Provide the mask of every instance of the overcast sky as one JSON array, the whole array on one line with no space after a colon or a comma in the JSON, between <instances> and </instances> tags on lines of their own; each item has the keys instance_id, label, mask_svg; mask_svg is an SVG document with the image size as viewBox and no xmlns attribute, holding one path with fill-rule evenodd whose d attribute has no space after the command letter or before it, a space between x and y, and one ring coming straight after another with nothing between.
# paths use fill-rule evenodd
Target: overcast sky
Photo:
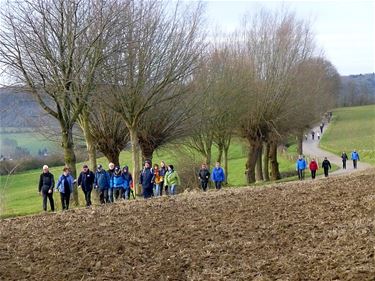
<instances>
[{"instance_id":1,"label":"overcast sky","mask_svg":"<svg viewBox=\"0 0 375 281\"><path fill-rule=\"evenodd\" d=\"M312 26L315 34L318 47L322 48L327 59L331 61L341 75L357 74L362 73L375 73L375 1L356 1L350 0L332 1L296 1L260 1L244 0L240 1L218 0L205 0L208 20L211 27L220 26L224 30L230 31L235 29L240 23L242 17L245 12L251 12L261 7L273 9L279 9L283 3L292 11L295 11L298 18L312 20Z\"/></svg>"}]
</instances>

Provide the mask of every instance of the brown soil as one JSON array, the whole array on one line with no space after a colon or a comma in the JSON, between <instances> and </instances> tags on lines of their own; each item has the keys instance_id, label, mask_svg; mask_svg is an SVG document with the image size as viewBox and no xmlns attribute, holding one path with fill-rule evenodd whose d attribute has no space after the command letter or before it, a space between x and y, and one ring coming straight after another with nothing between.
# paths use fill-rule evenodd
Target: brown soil
<instances>
[{"instance_id":1,"label":"brown soil","mask_svg":"<svg viewBox=\"0 0 375 281\"><path fill-rule=\"evenodd\" d=\"M319 180L275 185L269 187L232 189L216 192L183 194L174 198L162 198L145 201L141 200L90 209L78 209L63 213L49 214L10 219L0 221L0 280L258 280L375 280L375 262L374 257L375 235L375 170L370 170L359 174Z\"/></svg>"}]
</instances>

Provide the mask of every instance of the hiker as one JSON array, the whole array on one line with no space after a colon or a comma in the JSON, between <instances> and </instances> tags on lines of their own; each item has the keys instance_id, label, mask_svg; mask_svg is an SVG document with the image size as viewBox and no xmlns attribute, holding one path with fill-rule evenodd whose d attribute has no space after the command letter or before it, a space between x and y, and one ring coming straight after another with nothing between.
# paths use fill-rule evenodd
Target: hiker
<instances>
[{"instance_id":1,"label":"hiker","mask_svg":"<svg viewBox=\"0 0 375 281\"><path fill-rule=\"evenodd\" d=\"M44 165L42 174L40 176L38 189L39 193L43 198L43 210L47 212L47 197L50 203L51 212L55 212L54 211L53 188L55 183L53 174L49 172L49 167L46 165Z\"/></svg>"},{"instance_id":2,"label":"hiker","mask_svg":"<svg viewBox=\"0 0 375 281\"><path fill-rule=\"evenodd\" d=\"M318 140L320 140L320 136L321 136L319 132L317 132L317 136Z\"/></svg>"},{"instance_id":3,"label":"hiker","mask_svg":"<svg viewBox=\"0 0 375 281\"><path fill-rule=\"evenodd\" d=\"M99 199L101 204L113 202L109 200L108 192L110 185L110 176L108 172L103 169L101 164L97 164L97 169L95 175L95 179L94 181L95 187L99 192Z\"/></svg>"},{"instance_id":4,"label":"hiker","mask_svg":"<svg viewBox=\"0 0 375 281\"><path fill-rule=\"evenodd\" d=\"M346 169L346 162L348 159L348 157L346 153L344 152L343 151L341 157L342 159L343 169Z\"/></svg>"},{"instance_id":5,"label":"hiker","mask_svg":"<svg viewBox=\"0 0 375 281\"><path fill-rule=\"evenodd\" d=\"M111 178L110 179L110 187L112 187L114 198L117 201L123 196L122 193L124 190L124 178L123 178L121 170L119 166L116 166L114 170L114 172Z\"/></svg>"},{"instance_id":6,"label":"hiker","mask_svg":"<svg viewBox=\"0 0 375 281\"><path fill-rule=\"evenodd\" d=\"M168 187L166 186L164 186L164 178L167 171L168 170L166 165L164 161L161 161L160 167L159 174L161 178L160 185L160 196L162 196L163 192L163 188L165 188L165 194L168 195Z\"/></svg>"},{"instance_id":7,"label":"hiker","mask_svg":"<svg viewBox=\"0 0 375 281\"><path fill-rule=\"evenodd\" d=\"M63 173L59 178L56 187L59 192L60 192L62 208L63 210L67 210L69 209L69 205L70 197L73 192L74 178L70 175L68 166L63 168Z\"/></svg>"},{"instance_id":8,"label":"hiker","mask_svg":"<svg viewBox=\"0 0 375 281\"><path fill-rule=\"evenodd\" d=\"M322 135L323 132L324 125L323 121L320 125L320 131Z\"/></svg>"},{"instance_id":9,"label":"hiker","mask_svg":"<svg viewBox=\"0 0 375 281\"><path fill-rule=\"evenodd\" d=\"M328 177L328 172L331 168L331 166L330 161L326 158L328 157L325 157L323 162L322 163L322 168L324 169L324 173L325 177Z\"/></svg>"},{"instance_id":10,"label":"hiker","mask_svg":"<svg viewBox=\"0 0 375 281\"><path fill-rule=\"evenodd\" d=\"M222 182L226 181L225 180L225 174L223 169L220 165L220 162L216 162L215 167L212 169L211 176L212 181L215 183L215 188L218 190L220 190L222 186Z\"/></svg>"},{"instance_id":11,"label":"hiker","mask_svg":"<svg viewBox=\"0 0 375 281\"><path fill-rule=\"evenodd\" d=\"M113 189L113 188L110 183L108 190L108 199L109 203L110 203L114 202ZM111 162L108 166L109 168L107 172L109 176L109 177L111 181L111 177L112 178L114 174L115 164Z\"/></svg>"},{"instance_id":12,"label":"hiker","mask_svg":"<svg viewBox=\"0 0 375 281\"><path fill-rule=\"evenodd\" d=\"M308 135L306 134L303 136L305 137L305 141L309 140L308 139Z\"/></svg>"},{"instance_id":13,"label":"hiker","mask_svg":"<svg viewBox=\"0 0 375 281\"><path fill-rule=\"evenodd\" d=\"M305 160L302 155L299 155L299 157L297 161L296 162L296 171L298 172L298 176L299 180L303 180L304 178L304 171L307 167L307 164Z\"/></svg>"},{"instance_id":14,"label":"hiker","mask_svg":"<svg viewBox=\"0 0 375 281\"><path fill-rule=\"evenodd\" d=\"M316 161L314 160L316 159L312 159L309 165L309 168L311 172L311 175L312 179L315 179L316 175L316 171L318 170L318 165Z\"/></svg>"},{"instance_id":15,"label":"hiker","mask_svg":"<svg viewBox=\"0 0 375 281\"><path fill-rule=\"evenodd\" d=\"M311 133L312 137L312 141L313 139L314 141L315 133L312 129Z\"/></svg>"},{"instance_id":16,"label":"hiker","mask_svg":"<svg viewBox=\"0 0 375 281\"><path fill-rule=\"evenodd\" d=\"M355 150L354 150L351 155L352 161L353 161L353 165L354 169L357 169L357 162L360 161L359 155L357 151Z\"/></svg>"},{"instance_id":17,"label":"hiker","mask_svg":"<svg viewBox=\"0 0 375 281\"><path fill-rule=\"evenodd\" d=\"M210 177L210 173L208 169L207 168L206 164L202 164L201 168L198 174L198 179L200 180L200 184L203 191L205 192L207 189L208 184Z\"/></svg>"},{"instance_id":18,"label":"hiker","mask_svg":"<svg viewBox=\"0 0 375 281\"><path fill-rule=\"evenodd\" d=\"M158 164L155 164L154 167L153 171L154 177L154 181L153 179L154 184L153 193L154 191L154 196L161 196L161 190L160 185L161 179L163 179L164 178L160 176L160 172Z\"/></svg>"},{"instance_id":19,"label":"hiker","mask_svg":"<svg viewBox=\"0 0 375 281\"><path fill-rule=\"evenodd\" d=\"M152 197L153 195L153 178L154 176L151 167L151 162L150 160L146 160L144 164L144 167L140 174L139 183L140 184L142 185L142 191L144 199L147 199Z\"/></svg>"},{"instance_id":20,"label":"hiker","mask_svg":"<svg viewBox=\"0 0 375 281\"><path fill-rule=\"evenodd\" d=\"M123 198L129 201L130 197L131 192L134 200L135 198L135 196L133 191L131 187L132 187L133 183L132 176L129 170L128 166L124 166L123 169L122 174L124 181L123 189L124 187Z\"/></svg>"},{"instance_id":21,"label":"hiker","mask_svg":"<svg viewBox=\"0 0 375 281\"><path fill-rule=\"evenodd\" d=\"M168 187L168 194L171 195L176 195L177 187L178 186L180 185L180 179L177 173L174 169L174 166L172 165L168 165L168 170L165 176L165 185L169 186Z\"/></svg>"},{"instance_id":22,"label":"hiker","mask_svg":"<svg viewBox=\"0 0 375 281\"><path fill-rule=\"evenodd\" d=\"M86 207L90 207L92 205L91 200L91 194L93 187L93 186L95 179L95 174L91 171L89 170L88 166L84 163L83 168L83 169L78 178L78 187L82 187L81 188L85 196L86 206Z\"/></svg>"}]
</instances>

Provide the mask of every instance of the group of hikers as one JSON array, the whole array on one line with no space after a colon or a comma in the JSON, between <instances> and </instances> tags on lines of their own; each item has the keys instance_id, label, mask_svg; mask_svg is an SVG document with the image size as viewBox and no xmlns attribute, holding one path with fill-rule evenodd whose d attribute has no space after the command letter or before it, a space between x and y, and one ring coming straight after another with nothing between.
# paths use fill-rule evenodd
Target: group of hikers
<instances>
[{"instance_id":1,"label":"group of hikers","mask_svg":"<svg viewBox=\"0 0 375 281\"><path fill-rule=\"evenodd\" d=\"M312 179L315 179L317 170L318 170L318 165L317 161L313 158L307 167L307 163L303 155L299 155L298 159L296 162L296 172L297 170L299 180L304 180L304 175L307 168L310 170ZM329 171L332 167L330 161L329 161L326 156L322 162L321 168L322 167L323 168L325 177L328 177ZM357 162L360 160L358 152L355 149L351 154L351 158L353 162L353 168L357 170ZM347 154L344 151L341 155L343 169L346 169L346 161L349 159Z\"/></svg>"},{"instance_id":2,"label":"group of hikers","mask_svg":"<svg viewBox=\"0 0 375 281\"><path fill-rule=\"evenodd\" d=\"M97 190L101 204L110 203L120 200L129 200L132 196L135 200L133 176L129 171L128 166L124 165L123 169L113 163L109 163L107 172L101 164L97 165L95 173L90 170L88 165L84 164L77 180L73 178L68 167L63 167L63 172L60 176L55 187L55 183L53 174L49 172L49 167L45 164L39 180L39 193L43 198L43 210L47 212L47 198L50 203L51 211L55 210L53 195L53 191L57 191L60 193L62 209L69 210L69 203L74 184L77 183L79 188L83 191L87 207L92 206L91 197L91 193L93 189ZM174 196L177 192L177 187L181 184L179 175L175 170L173 165L167 165L162 160L160 166L156 163L151 168L151 161L146 160L138 181L142 188L142 194L145 199L162 196L164 189L165 195ZM225 172L218 161L210 173L206 164L202 164L198 174L201 189L206 192L210 178L214 183L216 189L221 189L222 184L225 180Z\"/></svg>"}]
</instances>

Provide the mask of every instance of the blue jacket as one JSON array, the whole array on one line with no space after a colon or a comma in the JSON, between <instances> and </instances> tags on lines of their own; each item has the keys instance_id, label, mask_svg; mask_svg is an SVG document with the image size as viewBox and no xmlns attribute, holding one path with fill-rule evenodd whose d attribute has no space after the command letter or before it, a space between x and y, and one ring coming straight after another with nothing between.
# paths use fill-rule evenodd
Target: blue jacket
<instances>
[{"instance_id":1,"label":"blue jacket","mask_svg":"<svg viewBox=\"0 0 375 281\"><path fill-rule=\"evenodd\" d=\"M124 179L124 184L123 186L125 190L128 190L130 187L132 183L132 175L128 172L126 173L124 173L122 174Z\"/></svg>"},{"instance_id":2,"label":"blue jacket","mask_svg":"<svg viewBox=\"0 0 375 281\"><path fill-rule=\"evenodd\" d=\"M94 184L100 188L98 189L104 190L109 188L110 184L110 178L108 173L107 173L104 169L99 172L100 171L96 171L95 175L95 179Z\"/></svg>"},{"instance_id":3,"label":"blue jacket","mask_svg":"<svg viewBox=\"0 0 375 281\"><path fill-rule=\"evenodd\" d=\"M153 181L154 175L152 169L143 169L140 174L140 177L139 182L142 186L144 189L148 189L153 190Z\"/></svg>"},{"instance_id":4,"label":"blue jacket","mask_svg":"<svg viewBox=\"0 0 375 281\"><path fill-rule=\"evenodd\" d=\"M303 159L298 159L296 163L296 169L299 170L305 170L307 167L306 161Z\"/></svg>"},{"instance_id":5,"label":"blue jacket","mask_svg":"<svg viewBox=\"0 0 375 281\"><path fill-rule=\"evenodd\" d=\"M211 177L212 181L217 182L223 182L225 180L225 176L224 171L222 167L216 168L216 167L212 169Z\"/></svg>"},{"instance_id":6,"label":"blue jacket","mask_svg":"<svg viewBox=\"0 0 375 281\"><path fill-rule=\"evenodd\" d=\"M354 151L353 151L351 155L352 160L360 160L359 157L359 156L358 152Z\"/></svg>"},{"instance_id":7,"label":"blue jacket","mask_svg":"<svg viewBox=\"0 0 375 281\"><path fill-rule=\"evenodd\" d=\"M122 174L121 173L119 174L113 174L113 175L110 180L110 186L114 188L120 188L118 187L123 188L124 186L124 178Z\"/></svg>"},{"instance_id":8,"label":"blue jacket","mask_svg":"<svg viewBox=\"0 0 375 281\"><path fill-rule=\"evenodd\" d=\"M67 180L69 184L71 194L73 191L74 179L70 174L65 177L63 174L59 177L56 187L60 193L65 193L64 190L64 186L65 180Z\"/></svg>"}]
</instances>

